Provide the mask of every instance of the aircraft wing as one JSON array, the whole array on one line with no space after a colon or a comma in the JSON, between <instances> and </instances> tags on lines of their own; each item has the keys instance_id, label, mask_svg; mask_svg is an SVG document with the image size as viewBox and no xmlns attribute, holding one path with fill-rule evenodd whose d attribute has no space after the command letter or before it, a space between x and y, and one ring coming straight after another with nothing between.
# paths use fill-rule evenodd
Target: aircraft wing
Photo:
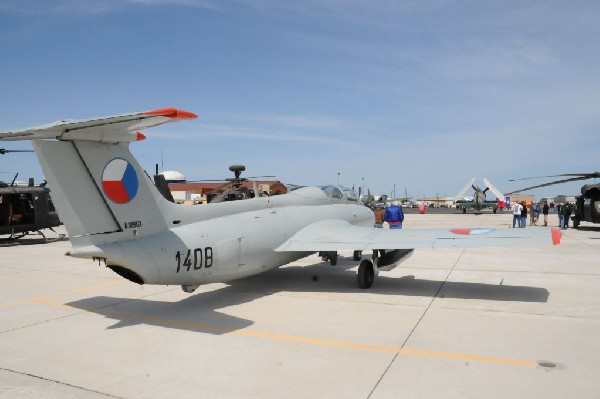
<instances>
[{"instance_id":1,"label":"aircraft wing","mask_svg":"<svg viewBox=\"0 0 600 399\"><path fill-rule=\"evenodd\" d=\"M141 140L145 138L142 134L136 131L170 122L187 119L194 119L198 116L193 113L172 108L166 108L157 110L119 115L80 121L68 120L31 128L21 131L0 133L0 140L8 141L42 139L75 140L83 140L109 142L131 142Z\"/></svg>"},{"instance_id":2,"label":"aircraft wing","mask_svg":"<svg viewBox=\"0 0 600 399\"><path fill-rule=\"evenodd\" d=\"M504 195L488 180L485 177L483 180L485 185L489 188L492 192L499 200L503 200L504 199Z\"/></svg>"},{"instance_id":3,"label":"aircraft wing","mask_svg":"<svg viewBox=\"0 0 600 399\"><path fill-rule=\"evenodd\" d=\"M327 220L314 223L301 230L276 249L275 252L303 251L308 252L350 250L399 249L428 248L460 248L493 247L534 246L542 244L552 244L556 245L560 244L561 232L557 229L511 229L477 228L433 229L421 228L395 230L356 226L341 220Z\"/></svg>"},{"instance_id":4,"label":"aircraft wing","mask_svg":"<svg viewBox=\"0 0 600 399\"><path fill-rule=\"evenodd\" d=\"M472 186L475 180L475 178L472 178L465 186L463 189L456 194L454 198L454 202L456 202L461 199L462 199L467 190Z\"/></svg>"}]
</instances>

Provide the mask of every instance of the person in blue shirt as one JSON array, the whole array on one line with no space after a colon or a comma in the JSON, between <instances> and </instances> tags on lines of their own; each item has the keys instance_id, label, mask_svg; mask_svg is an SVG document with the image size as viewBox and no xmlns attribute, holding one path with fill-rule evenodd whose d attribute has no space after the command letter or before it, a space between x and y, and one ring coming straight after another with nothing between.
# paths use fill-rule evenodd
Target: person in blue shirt
<instances>
[{"instance_id":1,"label":"person in blue shirt","mask_svg":"<svg viewBox=\"0 0 600 399\"><path fill-rule=\"evenodd\" d=\"M401 207L393 204L387 208L384 215L384 219L389 225L389 229L401 229L404 218L404 214Z\"/></svg>"}]
</instances>

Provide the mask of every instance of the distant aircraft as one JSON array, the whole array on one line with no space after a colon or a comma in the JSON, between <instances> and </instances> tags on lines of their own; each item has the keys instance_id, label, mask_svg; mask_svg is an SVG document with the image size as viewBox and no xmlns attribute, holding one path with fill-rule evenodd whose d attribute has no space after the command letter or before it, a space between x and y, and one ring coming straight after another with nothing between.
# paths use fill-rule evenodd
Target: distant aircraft
<instances>
[{"instance_id":1,"label":"distant aircraft","mask_svg":"<svg viewBox=\"0 0 600 399\"><path fill-rule=\"evenodd\" d=\"M299 188L290 193L272 197L262 197L190 207L169 202L159 192L129 150L129 144L146 138L138 130L170 122L197 118L195 114L172 108L80 121L63 121L22 131L0 133L0 140L31 140L46 177L52 186L53 199L70 237L72 248L69 256L98 260L124 278L139 284L180 285L185 292L193 292L200 284L229 281L264 272L317 252L335 252L340 250L373 251L373 258L360 260L357 277L359 288L369 288L380 271L390 270L412 254L414 248L465 248L469 247L556 244L560 243L560 232L555 229L550 232L544 229L414 229L394 230L373 228L374 216L372 211L336 186Z\"/></svg>"},{"instance_id":2,"label":"distant aircraft","mask_svg":"<svg viewBox=\"0 0 600 399\"><path fill-rule=\"evenodd\" d=\"M0 181L0 236L3 236L0 241L12 241L23 237L31 233L36 233L41 235L46 238L42 230L47 229L54 231L52 227L58 227L61 223L51 200L49 189L44 182L38 186L34 186L33 179L29 179L28 185L22 185L16 184L18 172L10 184ZM0 147L0 155L11 153L26 152L34 152L30 150L8 150Z\"/></svg>"},{"instance_id":3,"label":"distant aircraft","mask_svg":"<svg viewBox=\"0 0 600 399\"><path fill-rule=\"evenodd\" d=\"M502 193L485 178L483 180L486 188L483 190L473 184L476 178L472 178L459 193L458 192L454 199L454 203L460 207L463 211L463 213L466 213L467 209L473 209L478 212L485 208L493 208L494 215L500 207L500 210L503 204L502 200L504 197ZM462 197L470 187L474 190L474 197L466 199ZM490 189L497 198L496 200L492 201L486 199L486 192Z\"/></svg>"},{"instance_id":4,"label":"distant aircraft","mask_svg":"<svg viewBox=\"0 0 600 399\"><path fill-rule=\"evenodd\" d=\"M14 240L21 238L30 233L36 232L46 238L41 230L48 229L53 231L53 227L58 227L61 223L51 200L49 188L44 186L19 186L9 185L0 181L0 235L9 237L0 239L0 241Z\"/></svg>"}]
</instances>

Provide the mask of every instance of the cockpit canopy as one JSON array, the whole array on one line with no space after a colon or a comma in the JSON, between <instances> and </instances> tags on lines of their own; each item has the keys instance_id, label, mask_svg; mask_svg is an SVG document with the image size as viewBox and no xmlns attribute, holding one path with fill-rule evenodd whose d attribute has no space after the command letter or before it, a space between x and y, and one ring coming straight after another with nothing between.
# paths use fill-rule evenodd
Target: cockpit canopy
<instances>
[{"instance_id":1,"label":"cockpit canopy","mask_svg":"<svg viewBox=\"0 0 600 399\"><path fill-rule=\"evenodd\" d=\"M346 187L329 185L327 186L321 186L319 187L328 197L338 199L346 199L352 201L358 202L358 197L356 193L351 189Z\"/></svg>"},{"instance_id":2,"label":"cockpit canopy","mask_svg":"<svg viewBox=\"0 0 600 399\"><path fill-rule=\"evenodd\" d=\"M359 200L358 196L355 191L349 188L341 186L330 185L320 186L302 186L290 184L286 184L287 189L288 187L288 192L293 192L297 190L304 189L310 190L315 189L320 189L328 198L340 200L345 200L349 201L358 202ZM313 195L319 192L317 191Z\"/></svg>"}]
</instances>

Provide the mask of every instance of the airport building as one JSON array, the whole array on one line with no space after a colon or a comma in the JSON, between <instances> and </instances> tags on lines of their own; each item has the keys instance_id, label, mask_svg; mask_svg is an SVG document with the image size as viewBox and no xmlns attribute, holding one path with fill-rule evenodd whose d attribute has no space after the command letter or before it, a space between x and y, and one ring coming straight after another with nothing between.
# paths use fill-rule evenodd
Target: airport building
<instances>
[{"instance_id":1,"label":"airport building","mask_svg":"<svg viewBox=\"0 0 600 399\"><path fill-rule=\"evenodd\" d=\"M512 203L519 202L523 202L523 201L527 204L533 203L535 200L535 196L530 194L514 194L510 195L510 202Z\"/></svg>"}]
</instances>

